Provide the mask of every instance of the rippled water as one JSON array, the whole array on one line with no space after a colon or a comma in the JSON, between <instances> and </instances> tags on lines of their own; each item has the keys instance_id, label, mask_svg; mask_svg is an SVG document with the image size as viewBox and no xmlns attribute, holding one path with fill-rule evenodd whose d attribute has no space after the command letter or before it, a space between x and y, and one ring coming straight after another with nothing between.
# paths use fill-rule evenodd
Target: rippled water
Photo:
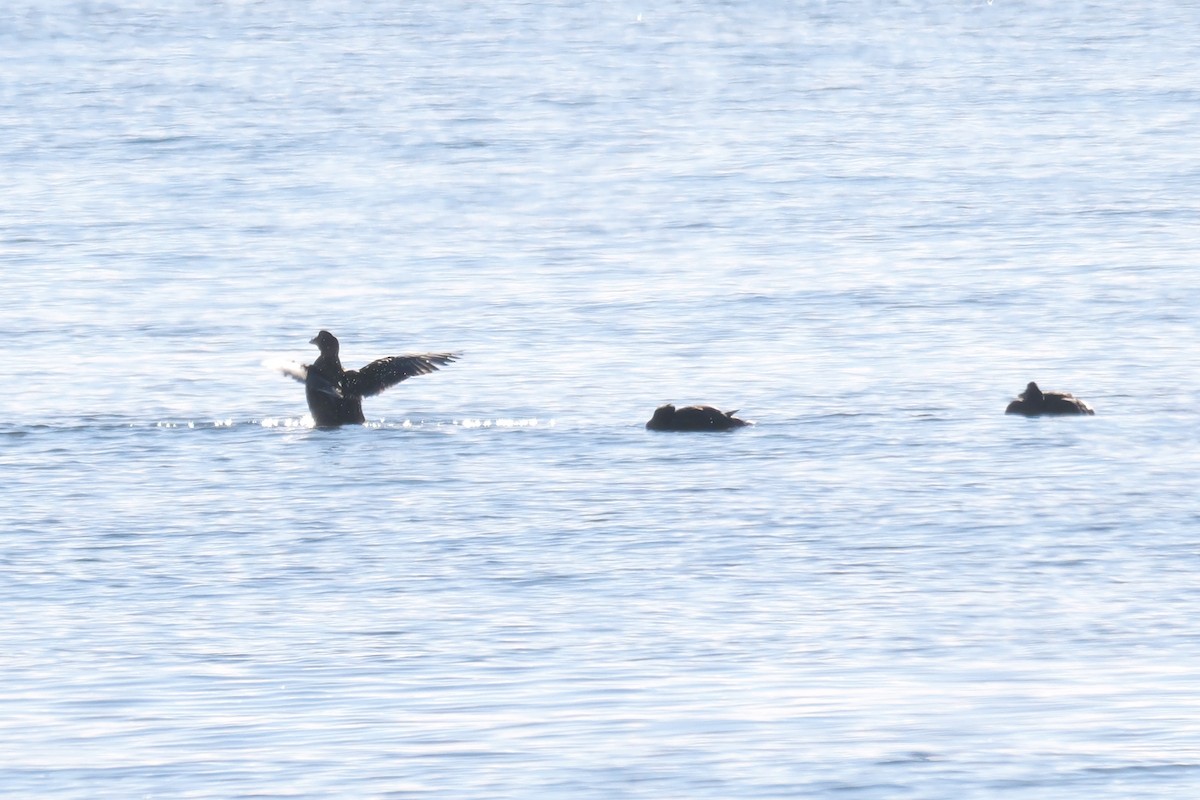
<instances>
[{"instance_id":1,"label":"rippled water","mask_svg":"<svg viewBox=\"0 0 1200 800\"><path fill-rule=\"evenodd\" d=\"M739 2L658 4L85 3L16 3L0 22L0 264L0 328L8 390L0 398L0 789L9 797L486 797L1193 798L1200 789L1197 366L1200 7L1195 4ZM311 360L319 327L339 334L347 367L398 352L463 350L463 360L365 401L369 425L330 431L309 428L302 387L263 366L277 359ZM715 435L654 434L641 425L665 401L737 407L756 427ZM1094 419L1006 418L1004 404L1030 380L1086 398Z\"/></svg>"}]
</instances>

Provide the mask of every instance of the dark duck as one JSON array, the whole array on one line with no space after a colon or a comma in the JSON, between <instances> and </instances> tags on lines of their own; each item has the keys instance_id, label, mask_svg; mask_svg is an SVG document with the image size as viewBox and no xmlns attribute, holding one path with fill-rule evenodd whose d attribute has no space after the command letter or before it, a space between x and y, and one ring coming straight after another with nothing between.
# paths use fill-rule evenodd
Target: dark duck
<instances>
[{"instance_id":1,"label":"dark duck","mask_svg":"<svg viewBox=\"0 0 1200 800\"><path fill-rule=\"evenodd\" d=\"M379 394L386 389L410 377L431 373L460 357L458 353L432 353L391 356L375 360L358 370L344 370L339 358L339 340L327 330L322 330L309 342L319 347L320 355L311 365L288 365L282 368L284 373L305 384L307 403L316 427L327 428L348 424L361 424L366 421L362 409L362 398Z\"/></svg>"},{"instance_id":2,"label":"dark duck","mask_svg":"<svg viewBox=\"0 0 1200 800\"><path fill-rule=\"evenodd\" d=\"M1043 392L1035 382L1030 382L1021 394L1007 406L1006 413L1023 415L1028 417L1046 415L1094 415L1094 411L1088 404L1069 393L1061 392Z\"/></svg>"},{"instance_id":3,"label":"dark duck","mask_svg":"<svg viewBox=\"0 0 1200 800\"><path fill-rule=\"evenodd\" d=\"M677 408L670 403L657 408L645 427L650 430L661 431L721 431L745 426L751 423L735 417L736 411L724 412L712 406L702 405Z\"/></svg>"}]
</instances>

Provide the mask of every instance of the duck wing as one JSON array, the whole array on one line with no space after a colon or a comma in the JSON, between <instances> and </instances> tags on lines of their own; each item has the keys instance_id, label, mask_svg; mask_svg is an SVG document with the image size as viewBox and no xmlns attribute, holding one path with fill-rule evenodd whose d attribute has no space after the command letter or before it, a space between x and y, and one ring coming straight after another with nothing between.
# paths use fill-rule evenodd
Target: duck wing
<instances>
[{"instance_id":1,"label":"duck wing","mask_svg":"<svg viewBox=\"0 0 1200 800\"><path fill-rule=\"evenodd\" d=\"M1087 415L1095 413L1088 404L1071 394L1064 392L1046 392L1045 397L1045 403L1047 410L1053 413L1082 414Z\"/></svg>"},{"instance_id":2,"label":"duck wing","mask_svg":"<svg viewBox=\"0 0 1200 800\"><path fill-rule=\"evenodd\" d=\"M459 358L458 353L428 353L386 357L372 362L358 370L350 370L345 373L345 385L350 394L365 397L373 396L410 377L431 373Z\"/></svg>"},{"instance_id":3,"label":"duck wing","mask_svg":"<svg viewBox=\"0 0 1200 800\"><path fill-rule=\"evenodd\" d=\"M270 366L285 375L305 384L308 388L336 398L343 398L344 394L340 387L321 372L311 369L311 365L305 365L292 362L270 362Z\"/></svg>"},{"instance_id":4,"label":"duck wing","mask_svg":"<svg viewBox=\"0 0 1200 800\"><path fill-rule=\"evenodd\" d=\"M294 362L286 361L270 361L263 364L279 371L286 376L290 377L302 383L306 382L308 375L308 365L299 364Z\"/></svg>"}]
</instances>

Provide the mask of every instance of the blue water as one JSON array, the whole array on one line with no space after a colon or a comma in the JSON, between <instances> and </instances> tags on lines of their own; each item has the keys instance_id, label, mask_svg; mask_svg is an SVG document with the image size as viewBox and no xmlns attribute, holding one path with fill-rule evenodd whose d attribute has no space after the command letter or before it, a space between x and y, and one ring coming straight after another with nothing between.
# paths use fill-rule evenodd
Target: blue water
<instances>
[{"instance_id":1,"label":"blue water","mask_svg":"<svg viewBox=\"0 0 1200 800\"><path fill-rule=\"evenodd\" d=\"M0 793L7 797L918 798L1193 798L1200 795L1199 283L1200 6L1195 3L669 2L665 3L11 2L0 20L0 377ZM367 426L312 430L301 387L265 366L280 359L311 361L318 328L336 332L348 367L399 352L462 350L463 360L366 400ZM726 435L651 434L641 425L666 401L735 407L758 425ZM1024 420L1001 412L1028 381L1078 394L1098 409L1094 418Z\"/></svg>"}]
</instances>

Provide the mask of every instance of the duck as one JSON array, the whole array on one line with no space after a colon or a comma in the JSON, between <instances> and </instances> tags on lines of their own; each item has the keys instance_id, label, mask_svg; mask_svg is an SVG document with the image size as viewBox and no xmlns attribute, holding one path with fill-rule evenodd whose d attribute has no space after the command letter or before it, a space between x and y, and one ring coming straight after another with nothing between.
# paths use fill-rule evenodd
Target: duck
<instances>
[{"instance_id":1,"label":"duck","mask_svg":"<svg viewBox=\"0 0 1200 800\"><path fill-rule=\"evenodd\" d=\"M345 370L340 361L340 342L332 333L323 329L309 342L320 350L318 358L310 365L287 364L280 367L284 374L304 383L307 402L316 428L333 428L349 424L362 424L366 421L362 408L362 399L376 395L407 378L432 373L462 357L458 352L411 354L379 358L356 370Z\"/></svg>"},{"instance_id":2,"label":"duck","mask_svg":"<svg viewBox=\"0 0 1200 800\"><path fill-rule=\"evenodd\" d=\"M1028 417L1046 415L1094 415L1094 411L1087 403L1071 394L1064 392L1043 392L1035 382L1029 382L1025 390L1007 406L1005 414L1020 414Z\"/></svg>"},{"instance_id":3,"label":"duck","mask_svg":"<svg viewBox=\"0 0 1200 800\"><path fill-rule=\"evenodd\" d=\"M742 427L753 423L735 417L737 410L724 412L712 406L704 405L694 405L677 408L672 404L666 404L657 408L645 426L648 430L663 431L722 431Z\"/></svg>"}]
</instances>

